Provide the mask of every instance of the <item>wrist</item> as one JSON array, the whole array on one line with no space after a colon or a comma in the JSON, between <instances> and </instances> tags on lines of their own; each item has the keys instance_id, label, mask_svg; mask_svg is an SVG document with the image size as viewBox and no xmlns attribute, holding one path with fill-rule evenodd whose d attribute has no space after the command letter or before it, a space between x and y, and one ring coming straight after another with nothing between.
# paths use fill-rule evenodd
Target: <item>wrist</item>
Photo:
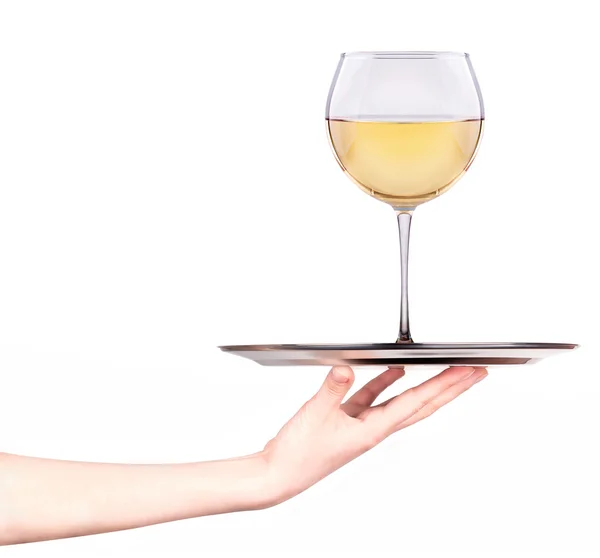
<instances>
[{"instance_id":1,"label":"wrist","mask_svg":"<svg viewBox=\"0 0 600 558\"><path fill-rule=\"evenodd\" d=\"M276 506L292 498L302 492L306 487L298 487L297 474L290 474L289 468L282 465L281 461L275 458L268 445L264 450L257 454L264 464L264 478L263 482L264 490L264 495L262 503L264 508Z\"/></svg>"},{"instance_id":2,"label":"wrist","mask_svg":"<svg viewBox=\"0 0 600 558\"><path fill-rule=\"evenodd\" d=\"M196 508L194 513L187 517L224 513L265 509L279 504L295 495L290 485L282 476L271 460L267 450L250 455L224 460L178 465L174 465L179 479L185 469L190 471L194 480L195 504Z\"/></svg>"},{"instance_id":3,"label":"wrist","mask_svg":"<svg viewBox=\"0 0 600 558\"><path fill-rule=\"evenodd\" d=\"M281 478L281 476L271 460L267 450L264 450L246 457L240 458L242 462L246 463L250 473L248 478L252 478L250 491L251 495L251 505L248 509L260 510L275 506L285 501L293 496L293 494L288 494L289 488Z\"/></svg>"},{"instance_id":4,"label":"wrist","mask_svg":"<svg viewBox=\"0 0 600 558\"><path fill-rule=\"evenodd\" d=\"M235 470L235 475L237 487L235 491L240 496L236 506L238 511L245 511L265 509L276 505L284 500L280 491L265 451L222 462L222 466L232 466Z\"/></svg>"}]
</instances>

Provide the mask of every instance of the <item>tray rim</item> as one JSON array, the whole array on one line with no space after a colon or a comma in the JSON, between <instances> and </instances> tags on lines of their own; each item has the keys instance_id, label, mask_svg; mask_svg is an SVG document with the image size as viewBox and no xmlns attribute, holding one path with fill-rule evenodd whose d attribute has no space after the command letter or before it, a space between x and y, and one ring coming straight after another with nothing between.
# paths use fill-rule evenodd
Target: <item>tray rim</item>
<instances>
[{"instance_id":1,"label":"tray rim","mask_svg":"<svg viewBox=\"0 0 600 558\"><path fill-rule=\"evenodd\" d=\"M451 342L443 343L387 343L327 344L323 343L311 344L271 344L219 345L219 349L225 352L243 351L248 352L273 351L336 351L388 350L393 351L432 350L463 350L471 348L475 349L504 350L520 349L545 350L551 349L558 350L575 350L581 345L571 343L531 342L461 342L455 343Z\"/></svg>"}]
</instances>

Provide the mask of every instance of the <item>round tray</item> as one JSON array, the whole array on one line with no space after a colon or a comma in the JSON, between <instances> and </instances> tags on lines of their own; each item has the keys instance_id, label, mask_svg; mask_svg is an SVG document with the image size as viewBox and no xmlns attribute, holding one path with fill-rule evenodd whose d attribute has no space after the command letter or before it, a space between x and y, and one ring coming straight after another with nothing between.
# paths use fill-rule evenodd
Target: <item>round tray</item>
<instances>
[{"instance_id":1,"label":"round tray","mask_svg":"<svg viewBox=\"0 0 600 558\"><path fill-rule=\"evenodd\" d=\"M375 365L379 366L422 365L462 365L467 366L516 365L533 363L545 358L577 348L577 344L557 343L375 343L371 344L294 344L268 345L232 345L219 347L222 351L253 360L261 365L270 366L346 365L362 366Z\"/></svg>"}]
</instances>

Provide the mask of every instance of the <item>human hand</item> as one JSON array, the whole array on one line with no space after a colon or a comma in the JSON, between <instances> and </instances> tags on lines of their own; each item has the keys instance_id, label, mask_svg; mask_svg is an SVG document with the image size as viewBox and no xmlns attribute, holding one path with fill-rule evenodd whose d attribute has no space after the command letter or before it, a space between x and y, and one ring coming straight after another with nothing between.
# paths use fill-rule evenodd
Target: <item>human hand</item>
<instances>
[{"instance_id":1,"label":"human hand","mask_svg":"<svg viewBox=\"0 0 600 558\"><path fill-rule=\"evenodd\" d=\"M421 384L376 406L371 406L381 393L405 374L403 368L390 368L369 382L343 404L343 400L354 382L354 373L350 367L339 366L331 369L322 387L281 430L266 446L263 455L267 464L269 483L277 501L281 502L298 494L339 468L375 446L393 433L424 419L486 377L486 368L451 367Z\"/></svg>"},{"instance_id":2,"label":"human hand","mask_svg":"<svg viewBox=\"0 0 600 558\"><path fill-rule=\"evenodd\" d=\"M390 369L368 383L346 402L342 403L354 380L352 368L334 367L319 390L267 445L262 452L240 458L194 463L142 465L70 462L0 454L0 545L76 536L138 527L193 517L269 507L299 493L377 444L394 432L425 418L488 375L484 368L449 368L437 376L379 405L371 407L377 397L404 374L403 369Z\"/></svg>"}]
</instances>

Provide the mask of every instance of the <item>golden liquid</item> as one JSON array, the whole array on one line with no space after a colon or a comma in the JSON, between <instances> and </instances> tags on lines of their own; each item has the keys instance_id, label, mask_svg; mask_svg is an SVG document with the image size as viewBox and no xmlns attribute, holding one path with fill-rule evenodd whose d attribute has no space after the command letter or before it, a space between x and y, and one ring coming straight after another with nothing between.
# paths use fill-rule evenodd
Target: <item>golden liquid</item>
<instances>
[{"instance_id":1,"label":"golden liquid","mask_svg":"<svg viewBox=\"0 0 600 558\"><path fill-rule=\"evenodd\" d=\"M395 207L413 207L438 196L451 187L467 169L472 161L482 132L483 120L414 122L356 121L328 119L327 123L330 139L339 163L347 174L368 194Z\"/></svg>"}]
</instances>

